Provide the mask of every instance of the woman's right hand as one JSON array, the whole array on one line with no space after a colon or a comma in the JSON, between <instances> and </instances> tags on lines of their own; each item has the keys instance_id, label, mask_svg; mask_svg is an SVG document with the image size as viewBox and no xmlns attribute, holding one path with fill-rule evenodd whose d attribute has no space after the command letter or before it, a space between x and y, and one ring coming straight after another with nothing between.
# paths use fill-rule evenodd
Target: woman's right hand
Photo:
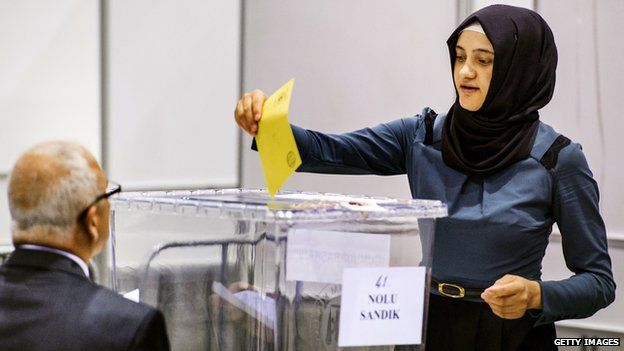
<instances>
[{"instance_id":1,"label":"woman's right hand","mask_svg":"<svg viewBox=\"0 0 624 351\"><path fill-rule=\"evenodd\" d=\"M256 136L258 129L258 123L262 117L262 110L263 104L267 98L266 94L262 91L257 89L244 94L242 98L237 103L235 111L235 119L240 128L247 132L252 136Z\"/></svg>"}]
</instances>

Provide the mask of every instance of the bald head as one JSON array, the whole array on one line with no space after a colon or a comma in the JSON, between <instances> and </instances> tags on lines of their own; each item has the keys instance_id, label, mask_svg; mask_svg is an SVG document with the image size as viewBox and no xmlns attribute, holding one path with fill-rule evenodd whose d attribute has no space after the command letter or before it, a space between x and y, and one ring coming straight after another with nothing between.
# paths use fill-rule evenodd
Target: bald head
<instances>
[{"instance_id":1,"label":"bald head","mask_svg":"<svg viewBox=\"0 0 624 351\"><path fill-rule=\"evenodd\" d=\"M76 223L77 215L104 190L106 183L104 173L93 156L81 145L70 142L57 141L38 144L24 153L17 161L12 171L9 183L8 193L10 210L13 221L13 242L18 243L35 243L46 244L71 240L71 232Z\"/></svg>"}]
</instances>

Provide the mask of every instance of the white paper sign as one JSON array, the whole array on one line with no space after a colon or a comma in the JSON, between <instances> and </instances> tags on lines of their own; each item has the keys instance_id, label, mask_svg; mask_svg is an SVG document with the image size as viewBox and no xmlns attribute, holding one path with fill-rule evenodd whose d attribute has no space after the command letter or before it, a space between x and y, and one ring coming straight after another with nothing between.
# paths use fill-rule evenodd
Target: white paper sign
<instances>
[{"instance_id":1,"label":"white paper sign","mask_svg":"<svg viewBox=\"0 0 624 351\"><path fill-rule=\"evenodd\" d=\"M140 303L140 291L139 289L135 289L133 290L128 292L124 294L123 293L123 297L134 302Z\"/></svg>"},{"instance_id":2,"label":"white paper sign","mask_svg":"<svg viewBox=\"0 0 624 351\"><path fill-rule=\"evenodd\" d=\"M422 344L422 338L424 303L426 267L391 267L389 268L363 268L345 269L343 277L338 347L386 345L401 345Z\"/></svg>"},{"instance_id":3,"label":"white paper sign","mask_svg":"<svg viewBox=\"0 0 624 351\"><path fill-rule=\"evenodd\" d=\"M353 267L388 267L390 259L390 235L372 234L295 229L289 232L287 246L287 266L286 279L290 281L302 281L338 284L342 282L343 269Z\"/></svg>"}]
</instances>

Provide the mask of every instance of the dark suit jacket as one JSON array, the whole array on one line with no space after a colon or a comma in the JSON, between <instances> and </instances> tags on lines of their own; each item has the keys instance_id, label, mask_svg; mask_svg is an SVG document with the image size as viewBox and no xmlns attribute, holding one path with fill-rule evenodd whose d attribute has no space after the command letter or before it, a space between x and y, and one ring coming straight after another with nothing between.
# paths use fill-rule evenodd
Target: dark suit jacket
<instances>
[{"instance_id":1,"label":"dark suit jacket","mask_svg":"<svg viewBox=\"0 0 624 351\"><path fill-rule=\"evenodd\" d=\"M0 351L54 351L59 350L66 351L169 350L169 346L163 315L158 311L150 307L130 301L115 293L90 281L76 263L66 257L52 253L29 250L17 249L0 269Z\"/></svg>"}]
</instances>

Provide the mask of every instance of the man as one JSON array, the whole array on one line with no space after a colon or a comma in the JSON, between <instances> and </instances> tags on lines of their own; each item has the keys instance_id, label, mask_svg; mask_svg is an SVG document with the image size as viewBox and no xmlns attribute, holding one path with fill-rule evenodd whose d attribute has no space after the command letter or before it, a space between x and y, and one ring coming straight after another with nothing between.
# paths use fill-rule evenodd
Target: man
<instances>
[{"instance_id":1,"label":"man","mask_svg":"<svg viewBox=\"0 0 624 351\"><path fill-rule=\"evenodd\" d=\"M118 186L107 191L107 180L96 160L87 150L78 144L66 142L47 142L35 146L19 158L14 167L9 181L8 194L12 220L12 235L15 251L0 269L0 350L36 351L41 350L85 351L142 350L169 350L169 345L163 316L160 312L150 307L127 300L111 291L95 284L90 280L87 262L103 248L108 238L109 208L107 197L120 190Z\"/></svg>"}]
</instances>

